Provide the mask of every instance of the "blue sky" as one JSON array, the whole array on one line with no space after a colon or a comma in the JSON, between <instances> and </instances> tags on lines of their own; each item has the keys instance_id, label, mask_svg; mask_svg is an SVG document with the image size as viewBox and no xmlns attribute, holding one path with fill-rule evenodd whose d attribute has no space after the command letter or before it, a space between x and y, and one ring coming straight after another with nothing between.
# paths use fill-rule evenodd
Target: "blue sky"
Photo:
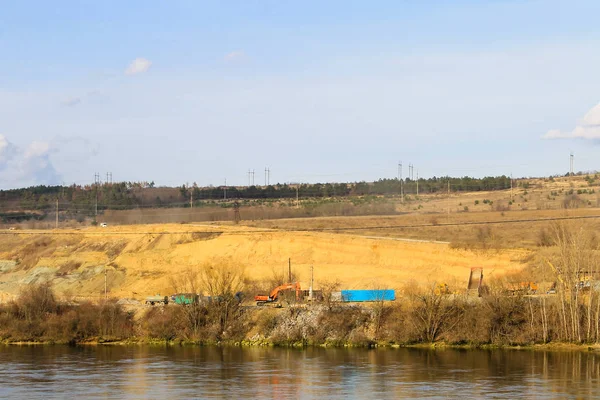
<instances>
[{"instance_id":1,"label":"blue sky","mask_svg":"<svg viewBox=\"0 0 600 400\"><path fill-rule=\"evenodd\" d=\"M246 184L248 168L256 170L255 183L264 184L264 167L271 169L271 182L357 181L396 176L398 161L414 165L420 176L512 174L519 177L566 173L569 167L569 152L575 152L575 170L599 170L597 153L600 140L600 25L600 2L594 1L248 1L55 1L0 2L0 187L93 182L94 173L112 172L115 180L154 181L161 186L195 182L201 185Z\"/></svg>"}]
</instances>

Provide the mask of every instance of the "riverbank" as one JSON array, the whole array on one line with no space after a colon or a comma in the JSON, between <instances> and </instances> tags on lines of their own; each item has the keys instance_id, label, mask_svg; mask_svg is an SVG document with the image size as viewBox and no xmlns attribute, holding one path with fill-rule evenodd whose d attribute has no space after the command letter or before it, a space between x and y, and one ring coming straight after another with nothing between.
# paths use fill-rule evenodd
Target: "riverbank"
<instances>
[{"instance_id":1,"label":"riverbank","mask_svg":"<svg viewBox=\"0 0 600 400\"><path fill-rule=\"evenodd\" d=\"M315 344L298 343L288 344L279 344L268 341L213 342L174 341L154 340L143 338L129 338L125 340L91 340L73 343L49 341L42 342L36 341L19 342L1 341L0 345L7 346L78 346L91 347L100 346L132 347L146 346L159 348L168 347L204 347L227 348L284 348L302 350L311 348L348 349L409 349L439 351L453 350L472 351L478 350L493 351L500 350L546 352L591 352L600 354L600 344L551 343L539 344L507 345L494 345L490 344L478 345L453 344L441 342L433 343L402 344L392 343L372 343L368 345L349 343L331 345L327 343Z\"/></svg>"},{"instance_id":2,"label":"riverbank","mask_svg":"<svg viewBox=\"0 0 600 400\"><path fill-rule=\"evenodd\" d=\"M466 348L565 349L579 347L597 350L598 336L592 325L581 319L579 340L573 340L571 333L561 326L560 302L558 298L533 299L524 297L490 293L480 298L441 295L431 292L415 290L396 302L374 302L368 305L330 302L310 305L289 304L281 308L243 306L233 295L221 297L219 301L199 304L128 308L111 299L97 303L62 303L57 301L50 287L34 285L23 291L17 300L0 306L0 343L113 344L154 344L257 347L264 346L291 347L385 347Z\"/></svg>"}]
</instances>

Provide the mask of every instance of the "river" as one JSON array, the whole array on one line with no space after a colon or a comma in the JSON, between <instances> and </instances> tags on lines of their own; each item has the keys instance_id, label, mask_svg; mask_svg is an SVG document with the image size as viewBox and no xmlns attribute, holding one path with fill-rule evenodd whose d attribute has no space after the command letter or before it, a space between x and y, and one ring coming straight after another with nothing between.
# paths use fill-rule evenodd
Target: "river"
<instances>
[{"instance_id":1,"label":"river","mask_svg":"<svg viewBox=\"0 0 600 400\"><path fill-rule=\"evenodd\" d=\"M242 399L350 399L354 398L375 399L418 398L442 399L449 398L497 398L504 399L525 398L600 398L600 355L592 352L564 352L497 350L350 349L333 349L311 348L305 349L257 348L107 346L68 347L64 346L0 346L0 398L38 398L51 399L74 398L127 399L213 398Z\"/></svg>"}]
</instances>

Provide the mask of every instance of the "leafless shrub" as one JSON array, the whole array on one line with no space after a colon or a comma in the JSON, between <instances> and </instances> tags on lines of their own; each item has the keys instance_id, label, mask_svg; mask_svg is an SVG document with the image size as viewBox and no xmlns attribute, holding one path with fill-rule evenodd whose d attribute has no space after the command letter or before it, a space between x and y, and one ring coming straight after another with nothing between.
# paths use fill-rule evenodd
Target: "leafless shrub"
<instances>
[{"instance_id":1,"label":"leafless shrub","mask_svg":"<svg viewBox=\"0 0 600 400\"><path fill-rule=\"evenodd\" d=\"M245 283L244 269L227 259L210 261L198 268L190 268L180 275L171 277L171 285L176 292L199 294L199 301L186 305L184 309L189 333L188 339L195 340L207 339L212 340L220 340L239 333L234 327L241 328L237 321L243 317L240 307L240 296Z\"/></svg>"},{"instance_id":2,"label":"leafless shrub","mask_svg":"<svg viewBox=\"0 0 600 400\"><path fill-rule=\"evenodd\" d=\"M420 288L415 286L408 286L405 291L409 298L411 303L410 318L409 322L416 332L418 340L433 343L446 331L451 331L456 324L460 321L463 311L458 303L454 299L444 295L437 295L435 292L435 284L431 284L424 288Z\"/></svg>"},{"instance_id":3,"label":"leafless shrub","mask_svg":"<svg viewBox=\"0 0 600 400\"><path fill-rule=\"evenodd\" d=\"M581 197L576 194L570 194L565 197L565 198L562 203L563 208L568 209L573 209L578 208L586 204L585 203L585 202Z\"/></svg>"},{"instance_id":4,"label":"leafless shrub","mask_svg":"<svg viewBox=\"0 0 600 400\"><path fill-rule=\"evenodd\" d=\"M505 203L504 201L500 200L498 200L493 206L496 211L501 212L509 211L510 210L510 206Z\"/></svg>"},{"instance_id":5,"label":"leafless shrub","mask_svg":"<svg viewBox=\"0 0 600 400\"><path fill-rule=\"evenodd\" d=\"M543 227L539 230L538 234L537 243L538 247L548 247L553 245L554 243L553 238L551 233L547 228Z\"/></svg>"},{"instance_id":6,"label":"leafless shrub","mask_svg":"<svg viewBox=\"0 0 600 400\"><path fill-rule=\"evenodd\" d=\"M33 285L24 287L21 291L16 301L18 305L20 314L27 322L31 323L35 320L41 319L48 313L56 312L59 307L52 290L48 284L42 284L40 285Z\"/></svg>"},{"instance_id":7,"label":"leafless shrub","mask_svg":"<svg viewBox=\"0 0 600 400\"><path fill-rule=\"evenodd\" d=\"M142 334L147 337L160 340L171 341L177 339L184 339L183 331L184 333L186 328L185 320L186 322L185 310L181 307L170 306L172 307L153 307L148 309L144 314L140 320L140 329Z\"/></svg>"},{"instance_id":8,"label":"leafless shrub","mask_svg":"<svg viewBox=\"0 0 600 400\"><path fill-rule=\"evenodd\" d=\"M341 286L341 282L338 280L329 280L322 280L319 284L322 292L323 300L324 304L329 311L331 311L335 303L335 299L333 298L333 294L339 290Z\"/></svg>"}]
</instances>

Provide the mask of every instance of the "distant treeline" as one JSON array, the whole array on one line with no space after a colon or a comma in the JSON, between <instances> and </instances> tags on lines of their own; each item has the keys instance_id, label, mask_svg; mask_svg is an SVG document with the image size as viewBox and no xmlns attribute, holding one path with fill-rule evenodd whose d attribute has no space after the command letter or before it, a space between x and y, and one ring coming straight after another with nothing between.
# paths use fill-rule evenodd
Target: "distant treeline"
<instances>
[{"instance_id":1,"label":"distant treeline","mask_svg":"<svg viewBox=\"0 0 600 400\"><path fill-rule=\"evenodd\" d=\"M297 184L299 185L280 184L265 186L253 186L240 188L232 187L227 189L227 197L245 199L280 199L300 197L304 198L357 196L368 195L399 195L402 189L405 194L417 194L417 180L405 179L401 181L397 179L381 179L374 182ZM474 178L468 177L457 178L445 177L435 177L418 180L418 191L422 194L444 192L448 191L448 182L452 192L483 191L510 189L511 179L505 175L497 177ZM221 199L225 197L225 187L213 187L205 188L193 187L194 198L201 199ZM183 186L179 189L182 195L189 193L190 188Z\"/></svg>"},{"instance_id":2,"label":"distant treeline","mask_svg":"<svg viewBox=\"0 0 600 400\"><path fill-rule=\"evenodd\" d=\"M374 182L298 184L280 184L264 186L232 187L200 187L195 184L178 187L155 187L154 182L123 182L92 185L52 186L43 185L20 189L0 190L0 216L1 220L39 219L56 209L56 201L59 200L59 211L68 213L70 218L82 218L104 210L131 209L145 207L190 207L190 200L199 205L208 200L268 200L305 198L322 198L376 195L398 195L402 192L406 195L445 193L448 189L448 184L452 192L503 190L511 187L511 179L505 175L497 177L471 178L434 177L416 180L381 179Z\"/></svg>"}]
</instances>

